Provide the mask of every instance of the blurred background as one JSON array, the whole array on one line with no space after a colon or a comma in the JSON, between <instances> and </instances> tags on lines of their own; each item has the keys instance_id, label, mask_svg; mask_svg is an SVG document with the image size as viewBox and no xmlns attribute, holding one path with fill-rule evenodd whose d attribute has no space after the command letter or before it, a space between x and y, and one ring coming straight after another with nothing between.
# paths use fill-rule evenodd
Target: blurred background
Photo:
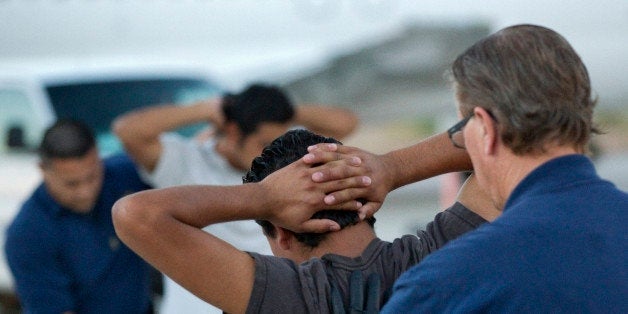
<instances>
[{"instance_id":1,"label":"blurred background","mask_svg":"<svg viewBox=\"0 0 628 314\"><path fill-rule=\"evenodd\" d=\"M237 90L251 82L261 81L283 85L296 102L330 103L351 109L361 117L361 127L344 142L379 154L410 145L436 132L441 132L456 121L454 100L445 73L455 56L480 38L505 26L521 23L541 24L559 32L575 47L588 67L598 102L596 119L606 134L594 138L595 161L602 176L614 182L623 190L628 190L628 12L628 2L624 0L566 0L544 1L485 0L479 1L429 0L64 0L0 0L0 90L7 85L15 86L17 74L25 80L43 71L63 68L64 74L84 73L93 68L105 68L110 75L124 71L146 71L166 68L203 75L216 91ZM404 187L391 193L378 216L377 231L383 239L389 240L422 227L451 200L443 197L445 177L439 177ZM5 179L0 185L0 211L4 220L8 222L17 209L8 199L29 193L33 182L19 179L36 171L13 166L10 171L0 170ZM25 153L21 158L31 160Z\"/></svg>"}]
</instances>

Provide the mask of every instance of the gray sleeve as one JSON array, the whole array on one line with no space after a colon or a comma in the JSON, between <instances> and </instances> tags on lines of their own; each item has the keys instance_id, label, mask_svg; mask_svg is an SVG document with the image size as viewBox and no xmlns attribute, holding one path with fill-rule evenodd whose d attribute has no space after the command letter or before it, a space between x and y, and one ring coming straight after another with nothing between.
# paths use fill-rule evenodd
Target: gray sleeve
<instances>
[{"instance_id":1,"label":"gray sleeve","mask_svg":"<svg viewBox=\"0 0 628 314\"><path fill-rule=\"evenodd\" d=\"M293 262L287 259L253 253L248 253L255 259L255 274L254 283L246 313L307 313L308 311L302 294L301 284L299 278L297 265Z\"/></svg>"},{"instance_id":2,"label":"gray sleeve","mask_svg":"<svg viewBox=\"0 0 628 314\"><path fill-rule=\"evenodd\" d=\"M473 212L457 201L454 205L444 211L437 214L432 222L428 223L425 230L419 230L417 234L419 241L420 250L418 250L420 260L431 253L439 249L450 241L478 227L487 221Z\"/></svg>"}]
</instances>

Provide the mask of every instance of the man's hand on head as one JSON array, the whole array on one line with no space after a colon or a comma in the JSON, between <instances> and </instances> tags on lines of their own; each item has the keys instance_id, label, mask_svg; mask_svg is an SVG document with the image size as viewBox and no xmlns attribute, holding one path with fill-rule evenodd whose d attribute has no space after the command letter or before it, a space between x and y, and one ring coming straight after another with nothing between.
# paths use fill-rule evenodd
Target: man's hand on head
<instances>
[{"instance_id":1,"label":"man's hand on head","mask_svg":"<svg viewBox=\"0 0 628 314\"><path fill-rule=\"evenodd\" d=\"M320 166L314 167L300 159L291 164L269 175L260 182L265 193L265 197L270 203L264 215L266 219L278 226L297 232L324 232L340 230L340 226L334 221L327 219L311 219L312 215L318 211L329 209L338 209L358 211L363 205L353 198L342 201L335 200L332 204L325 204L325 197L332 191L364 188L370 184L370 178L362 176L354 176L338 180L323 182L315 182L311 179L313 174L320 171Z\"/></svg>"},{"instance_id":2,"label":"man's hand on head","mask_svg":"<svg viewBox=\"0 0 628 314\"><path fill-rule=\"evenodd\" d=\"M309 153L302 158L303 162L310 165L323 164L314 168L311 178L312 181L330 186L336 185L335 189L328 190L327 194L324 199L325 204L330 205L341 204L351 200L362 199L367 200L359 210L361 218L372 216L382 205L385 198L392 188L393 178L389 178L390 173L386 171L385 157L373 154L358 148L334 144L318 144L308 148ZM361 182L361 184L351 185L344 184L348 180L355 182Z\"/></svg>"}]
</instances>

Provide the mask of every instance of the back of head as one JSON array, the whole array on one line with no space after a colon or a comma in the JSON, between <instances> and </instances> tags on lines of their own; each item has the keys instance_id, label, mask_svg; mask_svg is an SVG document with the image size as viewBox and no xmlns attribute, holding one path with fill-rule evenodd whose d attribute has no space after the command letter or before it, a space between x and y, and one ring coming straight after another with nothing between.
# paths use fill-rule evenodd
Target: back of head
<instances>
[{"instance_id":1,"label":"back of head","mask_svg":"<svg viewBox=\"0 0 628 314\"><path fill-rule=\"evenodd\" d=\"M223 112L227 122L233 122L237 124L244 137L256 131L260 123L287 123L293 118L295 111L291 101L279 87L255 84L250 86L238 94L227 94L223 99Z\"/></svg>"},{"instance_id":2,"label":"back of head","mask_svg":"<svg viewBox=\"0 0 628 314\"><path fill-rule=\"evenodd\" d=\"M43 138L38 151L42 164L47 164L53 159L75 158L85 156L91 149L95 147L95 138L91 129L83 123L79 121L68 119L60 119L45 131Z\"/></svg>"},{"instance_id":3,"label":"back of head","mask_svg":"<svg viewBox=\"0 0 628 314\"><path fill-rule=\"evenodd\" d=\"M299 159L307 153L307 147L313 145L321 143L341 143L335 139L318 135L306 130L291 130L275 140L263 150L262 154L253 160L251 168L243 178L244 183L259 182L275 171L284 167ZM322 219L323 218L334 220L343 228L349 225L355 224L359 221L357 213L353 211L333 210L326 210L315 213L312 218ZM296 239L311 247L315 247L325 238L326 234L312 233L295 233ZM274 227L270 222L263 220L258 220L257 223L261 225L268 236L274 237ZM368 222L372 225L374 224L374 218L369 218Z\"/></svg>"},{"instance_id":4,"label":"back of head","mask_svg":"<svg viewBox=\"0 0 628 314\"><path fill-rule=\"evenodd\" d=\"M576 52L564 38L553 30L533 25L516 25L504 29L481 40L460 55L453 64L452 70L457 96L460 101L460 109L463 116L470 116L474 107L478 106L487 109L494 117L498 126L502 141L516 154L543 152L547 144L569 145L581 150L588 143L593 127L592 117L595 101L591 99L591 90L589 77L586 67Z\"/></svg>"}]
</instances>

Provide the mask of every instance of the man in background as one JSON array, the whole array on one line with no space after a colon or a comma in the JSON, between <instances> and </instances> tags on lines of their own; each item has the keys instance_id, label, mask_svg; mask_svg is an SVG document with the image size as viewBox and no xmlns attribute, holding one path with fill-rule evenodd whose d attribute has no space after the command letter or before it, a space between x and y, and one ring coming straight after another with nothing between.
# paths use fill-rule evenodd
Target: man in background
<instances>
[{"instance_id":1,"label":"man in background","mask_svg":"<svg viewBox=\"0 0 628 314\"><path fill-rule=\"evenodd\" d=\"M39 164L44 180L25 202L7 231L5 247L7 260L15 281L16 292L24 313L134 313L143 314L151 312L149 266L119 240L114 231L111 216L111 208L115 201L124 196L149 187L141 181L131 160L124 156L114 156L101 161L92 131L84 124L71 120L60 120L46 130L39 149Z\"/></svg>"}]
</instances>

